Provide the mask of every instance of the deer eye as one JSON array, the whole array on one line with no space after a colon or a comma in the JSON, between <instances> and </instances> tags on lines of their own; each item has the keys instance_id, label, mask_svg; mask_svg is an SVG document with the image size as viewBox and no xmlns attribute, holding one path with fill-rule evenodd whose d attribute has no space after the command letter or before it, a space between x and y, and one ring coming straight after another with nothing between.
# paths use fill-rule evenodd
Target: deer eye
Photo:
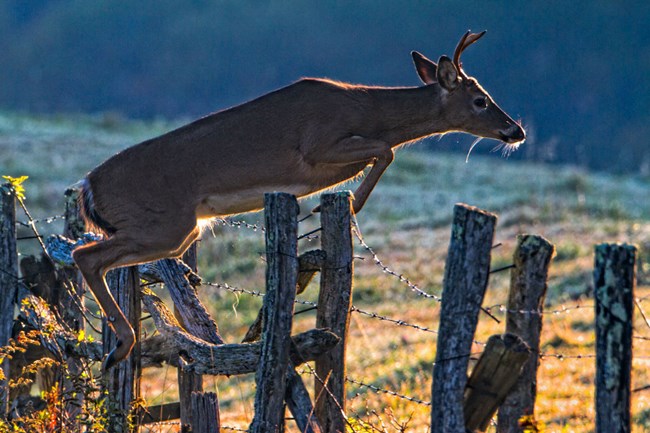
<instances>
[{"instance_id":1,"label":"deer eye","mask_svg":"<svg viewBox=\"0 0 650 433\"><path fill-rule=\"evenodd\" d=\"M475 99L474 100L473 102L476 107L483 109L487 107L487 99L484 97L479 97Z\"/></svg>"}]
</instances>

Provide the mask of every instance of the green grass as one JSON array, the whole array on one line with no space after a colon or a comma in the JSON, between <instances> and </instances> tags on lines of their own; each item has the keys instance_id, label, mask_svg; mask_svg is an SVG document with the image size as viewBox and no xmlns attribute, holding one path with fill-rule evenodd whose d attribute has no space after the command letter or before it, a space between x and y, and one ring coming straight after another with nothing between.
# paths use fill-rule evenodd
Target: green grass
<instances>
[{"instance_id":1,"label":"green grass","mask_svg":"<svg viewBox=\"0 0 650 433\"><path fill-rule=\"evenodd\" d=\"M593 245L602 242L629 242L639 244L642 262L650 261L650 202L644 199L650 185L647 178L590 173L576 167L538 165L502 158L496 154L472 157L467 164L463 154L424 153L416 146L398 151L394 162L357 218L365 240L388 266L429 292L440 294L453 205L461 201L499 214L496 239L502 246L493 250L492 267L509 265L518 233L542 234L558 247L551 269L547 302L548 308L592 304L590 289ZM178 122L130 122L114 116L57 116L39 117L0 112L0 174L31 176L26 185L27 205L36 219L62 214L63 190L108 156L129 145L161 133L175 126ZM423 400L429 400L432 361L435 357L436 335L355 314L351 317L348 376ZM593 431L593 358L550 359L545 357L540 366L537 417L552 431ZM262 231L216 224L212 232L206 232L200 246L200 272L205 280L263 291L264 278L263 241ZM366 250L356 245L354 304L361 308L434 329L438 326L439 303L417 297L406 285L377 267ZM429 421L426 407L350 384L348 388L348 413L376 425L408 422L408 431L424 431ZM593 311L583 307L569 313L545 316L542 344L546 351L572 355L593 354ZM227 342L239 342L261 305L261 299L205 285L200 292ZM206 390L219 390L223 424L245 426L252 418L253 376L207 379ZM144 372L143 395L151 403L176 400L175 371L166 368ZM509 273L493 274L484 305L502 304L507 298ZM643 356L649 355L643 341L635 341L634 387L646 385L650 380ZM641 432L648 426L647 393L639 392L633 397L634 431ZM476 338L484 342L491 333L503 332L503 326L482 316ZM314 325L314 313L297 315L295 330L306 330ZM61 220L38 226L43 233L59 233ZM300 224L300 234L317 227L317 217ZM236 218L262 226L261 213ZM637 316L634 327L639 334L648 334L646 324ZM23 253L38 251L35 244L24 241L19 245ZM317 279L302 297L316 300ZM302 241L301 251L318 247L318 241ZM304 214L316 204L313 198L301 205ZM639 286L639 297L648 292L646 286Z\"/></svg>"}]
</instances>

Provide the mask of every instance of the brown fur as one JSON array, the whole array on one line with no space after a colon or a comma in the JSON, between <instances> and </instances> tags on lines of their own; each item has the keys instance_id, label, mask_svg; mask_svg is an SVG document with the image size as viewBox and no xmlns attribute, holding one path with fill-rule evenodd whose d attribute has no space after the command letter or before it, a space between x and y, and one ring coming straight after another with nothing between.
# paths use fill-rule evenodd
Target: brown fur
<instances>
[{"instance_id":1,"label":"brown fur","mask_svg":"<svg viewBox=\"0 0 650 433\"><path fill-rule=\"evenodd\" d=\"M446 72L433 81L439 66L420 55L414 57L417 68L426 85L412 88L385 88L345 84L329 80L305 79L237 107L210 115L161 136L136 145L113 156L87 175L82 194L82 204L89 221L109 234L108 240L76 249L74 258L105 313L114 320L114 329L123 343L107 360L107 367L127 356L133 343L132 331L106 287L103 276L108 269L179 255L198 237L197 220L262 209L264 192L281 191L292 193L300 197L315 193L355 177L370 163L372 168L355 193L354 211L359 212L384 170L392 163L394 148L430 135L452 131L460 131L516 143L525 137L523 130L505 114L473 79L460 75L449 59L442 57ZM487 109L479 109L474 102L477 97L488 99Z\"/></svg>"}]
</instances>

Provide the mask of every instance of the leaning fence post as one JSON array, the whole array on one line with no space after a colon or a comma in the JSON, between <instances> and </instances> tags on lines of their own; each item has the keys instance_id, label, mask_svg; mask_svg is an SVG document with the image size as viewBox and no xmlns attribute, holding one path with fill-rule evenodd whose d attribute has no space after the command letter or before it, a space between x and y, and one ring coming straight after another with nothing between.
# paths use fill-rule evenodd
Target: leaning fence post
<instances>
[{"instance_id":1,"label":"leaning fence post","mask_svg":"<svg viewBox=\"0 0 650 433\"><path fill-rule=\"evenodd\" d=\"M0 185L0 316L0 346L6 346L11 337L14 318L14 312L18 287L18 260L16 242L15 193L9 184ZM7 419L9 392L7 385L7 381L10 375L9 366L10 361L5 358L2 363L5 379L0 381L0 419Z\"/></svg>"},{"instance_id":2,"label":"leaning fence post","mask_svg":"<svg viewBox=\"0 0 650 433\"><path fill-rule=\"evenodd\" d=\"M137 267L128 267L110 271L107 278L113 296L134 330L136 337L135 345L129 357L107 371L105 376L109 399L109 432L128 433L130 425L137 432L137 426L129 422L129 418L132 414L132 403L140 397L140 323L141 311L139 277ZM109 353L115 347L117 339L109 329L105 319L102 327L103 345L104 354Z\"/></svg>"},{"instance_id":3,"label":"leaning fence post","mask_svg":"<svg viewBox=\"0 0 650 433\"><path fill-rule=\"evenodd\" d=\"M518 335L530 347L532 354L524 366L521 375L514 388L499 409L497 428L497 433L516 433L524 431L518 422L523 415L534 415L537 384L537 372L539 365L539 349L543 315L543 307L547 286L548 272L551 260L555 252L554 246L541 236L529 235L519 235L517 246L513 256L514 266L511 272L511 279L506 318L506 332Z\"/></svg>"},{"instance_id":4,"label":"leaning fence post","mask_svg":"<svg viewBox=\"0 0 650 433\"><path fill-rule=\"evenodd\" d=\"M467 381L467 371L470 353L479 313L488 281L492 243L497 216L464 204L457 204L454 209L454 217L448 254L445 269L439 331L435 364L433 370L431 426L431 433L465 433L463 409L464 393Z\"/></svg>"},{"instance_id":5,"label":"leaning fence post","mask_svg":"<svg viewBox=\"0 0 650 433\"><path fill-rule=\"evenodd\" d=\"M342 339L335 348L318 358L316 362L315 394L315 411L324 433L342 432L346 430L345 415L345 384L346 370L345 359L346 343L352 298L353 256L351 229L351 192L345 191L321 196L321 219L322 231L321 238L322 248L326 255L321 274L321 282L316 323L316 328L328 328ZM323 381L326 381L326 389L323 389Z\"/></svg>"},{"instance_id":6,"label":"leaning fence post","mask_svg":"<svg viewBox=\"0 0 650 433\"><path fill-rule=\"evenodd\" d=\"M523 366L530 357L530 350L526 343L518 336L514 334L507 333L500 335L494 335L490 337L482 354L472 371L467 383L464 406L465 426L470 431L479 430L483 432L487 429L495 413L505 398L512 390L521 374Z\"/></svg>"},{"instance_id":7,"label":"leaning fence post","mask_svg":"<svg viewBox=\"0 0 650 433\"><path fill-rule=\"evenodd\" d=\"M600 244L595 249L594 287L596 327L596 431L600 433L629 433L631 429L630 406L630 391L632 348L632 324L635 277L636 247L625 244Z\"/></svg>"},{"instance_id":8,"label":"leaning fence post","mask_svg":"<svg viewBox=\"0 0 650 433\"><path fill-rule=\"evenodd\" d=\"M287 369L287 387L285 399L287 406L292 414L300 432L305 433L321 433L322 430L314 412L314 408L308 392L300 376L295 370L294 364L290 363Z\"/></svg>"},{"instance_id":9,"label":"leaning fence post","mask_svg":"<svg viewBox=\"0 0 650 433\"><path fill-rule=\"evenodd\" d=\"M261 433L283 431L285 406L284 401L291 343L291 330L298 271L297 236L297 217L299 210L295 196L283 192L264 195L265 211L267 269L266 274L267 287L263 308L263 331L261 355L256 374L257 387L254 406L255 414L250 429L251 433Z\"/></svg>"}]
</instances>

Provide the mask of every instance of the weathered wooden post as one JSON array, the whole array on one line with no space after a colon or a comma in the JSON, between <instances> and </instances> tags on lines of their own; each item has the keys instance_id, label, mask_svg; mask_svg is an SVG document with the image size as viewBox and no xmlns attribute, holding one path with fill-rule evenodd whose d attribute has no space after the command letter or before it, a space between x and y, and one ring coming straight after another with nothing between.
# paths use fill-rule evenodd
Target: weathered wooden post
<instances>
[{"instance_id":1,"label":"weathered wooden post","mask_svg":"<svg viewBox=\"0 0 650 433\"><path fill-rule=\"evenodd\" d=\"M67 291L59 296L63 321L69 326L71 331L77 333L85 329L85 323L83 314L84 304L85 283L80 272L76 268L72 269L63 269L59 271L63 281L60 288ZM73 240L81 237L85 231L85 223L80 214L78 204L79 190L71 188L66 190L64 194L65 206L65 221L63 236ZM76 392L73 381L68 379L64 379L63 387L64 393L67 397L66 411L70 420L77 420L83 404L83 393ZM83 367L80 360L70 357L67 361L67 369L72 377L79 377L82 373Z\"/></svg>"},{"instance_id":2,"label":"weathered wooden post","mask_svg":"<svg viewBox=\"0 0 650 433\"><path fill-rule=\"evenodd\" d=\"M594 288L596 325L596 431L600 433L629 433L631 429L630 404L630 392L632 349L632 335L636 258L636 246L624 244L602 244L595 247Z\"/></svg>"},{"instance_id":3,"label":"weathered wooden post","mask_svg":"<svg viewBox=\"0 0 650 433\"><path fill-rule=\"evenodd\" d=\"M18 276L18 260L16 242L15 193L9 184L0 185L0 346L5 346L11 337L14 318L15 305L19 281ZM7 381L10 376L9 359L4 359L2 367L6 379L0 381L0 419L6 419L8 412L8 405L9 391L7 385Z\"/></svg>"},{"instance_id":4,"label":"weathered wooden post","mask_svg":"<svg viewBox=\"0 0 650 433\"><path fill-rule=\"evenodd\" d=\"M64 320L72 330L76 332L85 329L85 324L83 314L83 296L85 292L83 278L80 272L76 268L72 269L64 269L60 271L63 275L69 292L60 297L63 309L62 313ZM65 223L63 232L63 236L73 240L81 237L85 231L85 223L82 218L78 207L78 202L79 190L70 188L66 190L64 194L65 204Z\"/></svg>"},{"instance_id":5,"label":"weathered wooden post","mask_svg":"<svg viewBox=\"0 0 650 433\"><path fill-rule=\"evenodd\" d=\"M217 394L212 392L195 392L197 391L191 393L191 411L192 415L191 420L191 433L219 433L220 429L220 422L218 408L218 403Z\"/></svg>"},{"instance_id":6,"label":"weathered wooden post","mask_svg":"<svg viewBox=\"0 0 650 433\"><path fill-rule=\"evenodd\" d=\"M164 259L155 262L154 266L156 275L166 287L174 304L174 313L175 319L188 334L215 345L223 344L223 339L219 334L217 325L198 296L197 291L187 275L188 269L185 264L175 259ZM181 418L181 429L192 424L192 414L191 393L202 385L201 381L194 380L201 377L192 371L184 371L179 373L179 402L169 403L160 406L149 408L148 412L152 414L158 414L158 419L163 420L176 419ZM181 357L177 362L182 369L185 363ZM207 401L217 401L216 397ZM219 410L215 406L215 411Z\"/></svg>"},{"instance_id":7,"label":"weathered wooden post","mask_svg":"<svg viewBox=\"0 0 650 433\"><path fill-rule=\"evenodd\" d=\"M539 365L539 353L540 337L543 320L543 307L547 286L548 272L551 260L555 252L554 246L541 236L529 235L520 235L513 258L515 267L511 270L511 279L506 318L506 332L518 335L531 348L532 354L524 366L522 373L514 388L499 409L497 428L497 433L515 433L524 432L519 423L519 419L525 415L534 415L537 384L537 372Z\"/></svg>"},{"instance_id":8,"label":"weathered wooden post","mask_svg":"<svg viewBox=\"0 0 650 433\"><path fill-rule=\"evenodd\" d=\"M526 343L517 335L508 333L501 335L494 335L489 338L484 351L473 369L465 390L464 413L466 429L472 432L476 430L485 431L488 427L493 416L505 398L515 385L524 365L530 356L530 350Z\"/></svg>"},{"instance_id":9,"label":"weathered wooden post","mask_svg":"<svg viewBox=\"0 0 650 433\"><path fill-rule=\"evenodd\" d=\"M113 296L129 321L134 330L136 337L136 343L129 357L112 368L105 373L105 378L109 399L109 432L125 433L129 431L137 431L137 425L128 421L132 415L132 403L140 397L140 323L141 311L139 277L137 267L115 269L107 274L107 280ZM102 330L102 338L104 355L108 353L115 347L117 339L104 319ZM135 430L129 430L130 425Z\"/></svg>"},{"instance_id":10,"label":"weathered wooden post","mask_svg":"<svg viewBox=\"0 0 650 433\"><path fill-rule=\"evenodd\" d=\"M321 433L322 430L314 412L314 408L311 399L302 379L296 371L291 361L287 369L287 387L285 399L287 406L292 414L300 432L305 433ZM299 351L295 350L296 354Z\"/></svg>"},{"instance_id":11,"label":"weathered wooden post","mask_svg":"<svg viewBox=\"0 0 650 433\"><path fill-rule=\"evenodd\" d=\"M316 328L328 328L341 338L339 345L316 360L315 396L319 396L315 404L316 414L324 433L344 432L346 428L345 409L345 386L346 366L345 362L346 344L352 298L353 255L351 227L351 192L346 191L321 195L321 246L326 255L321 273L321 282L316 323ZM326 379L327 390L323 390L323 383Z\"/></svg>"},{"instance_id":12,"label":"weathered wooden post","mask_svg":"<svg viewBox=\"0 0 650 433\"><path fill-rule=\"evenodd\" d=\"M431 427L431 433L465 433L463 406L470 352L481 306L488 281L491 252L497 216L464 204L457 204L454 209L454 216L443 284L443 290L436 358L433 370Z\"/></svg>"},{"instance_id":13,"label":"weathered wooden post","mask_svg":"<svg viewBox=\"0 0 650 433\"><path fill-rule=\"evenodd\" d=\"M189 424L195 426L197 422L201 423L204 420L193 422L193 416L204 417L203 412L216 412L216 427L218 432L219 409L218 404L218 398L216 393L211 393L203 398L196 394L203 392L203 379L202 375L184 371L182 368L179 368L177 374L179 390L180 420L182 426ZM183 261L195 272L197 272L197 256L198 244L195 242L183 256ZM188 327L184 322L175 305L174 310L176 317L184 328ZM202 413L195 414L193 410L201 408ZM211 410L206 406L210 404L215 404ZM197 405L197 401L202 403Z\"/></svg>"},{"instance_id":14,"label":"weathered wooden post","mask_svg":"<svg viewBox=\"0 0 650 433\"><path fill-rule=\"evenodd\" d=\"M266 281L267 285L263 308L263 326L262 351L256 374L257 389L254 403L255 413L250 429L251 433L262 433L283 431L285 406L284 401L287 383L287 369L289 365L289 356L291 345L291 330L298 271L297 234L297 217L299 210L295 196L284 193L265 194L266 255L267 259Z\"/></svg>"}]
</instances>

